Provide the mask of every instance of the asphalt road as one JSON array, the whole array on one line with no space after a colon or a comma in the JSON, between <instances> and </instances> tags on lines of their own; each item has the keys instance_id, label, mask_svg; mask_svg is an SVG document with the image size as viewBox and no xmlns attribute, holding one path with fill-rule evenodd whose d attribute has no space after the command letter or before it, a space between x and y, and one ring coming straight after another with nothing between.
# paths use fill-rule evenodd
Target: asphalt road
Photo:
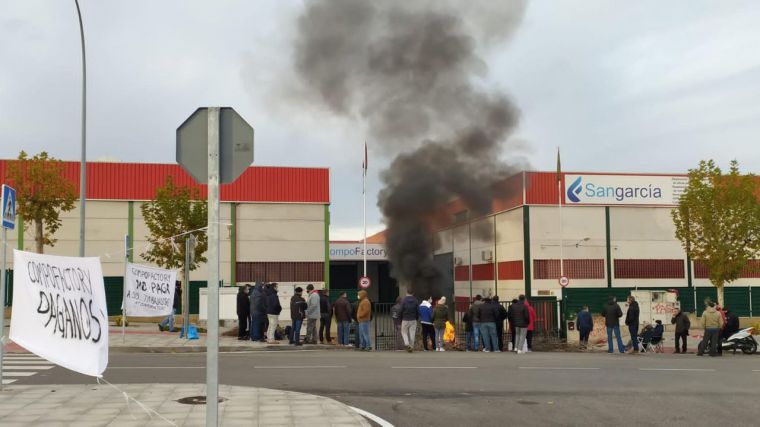
<instances>
[{"instance_id":1,"label":"asphalt road","mask_svg":"<svg viewBox=\"0 0 760 427\"><path fill-rule=\"evenodd\" d=\"M222 354L220 380L224 384L255 386L311 393L330 397L377 415L397 426L501 426L514 424L543 426L592 425L666 425L671 426L732 425L760 425L760 356L732 355L716 358L669 354L625 355L558 353L534 353L523 355L450 352L409 354L397 352L364 353L349 351L301 351L297 352L259 352ZM105 378L112 383L205 382L205 354L112 354ZM56 367L19 380L17 384L92 383L93 379Z\"/></svg>"}]
</instances>

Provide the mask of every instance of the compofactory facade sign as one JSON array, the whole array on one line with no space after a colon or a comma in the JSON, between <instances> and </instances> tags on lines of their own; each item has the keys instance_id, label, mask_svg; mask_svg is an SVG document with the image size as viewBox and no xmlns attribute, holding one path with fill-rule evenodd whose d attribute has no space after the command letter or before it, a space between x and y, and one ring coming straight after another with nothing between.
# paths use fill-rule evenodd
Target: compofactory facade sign
<instances>
[{"instance_id":1,"label":"compofactory facade sign","mask_svg":"<svg viewBox=\"0 0 760 427\"><path fill-rule=\"evenodd\" d=\"M572 205L654 205L673 206L677 204L688 183L688 177L671 175L672 176L620 175L598 175L590 174L578 175L564 174L565 184L565 204Z\"/></svg>"}]
</instances>

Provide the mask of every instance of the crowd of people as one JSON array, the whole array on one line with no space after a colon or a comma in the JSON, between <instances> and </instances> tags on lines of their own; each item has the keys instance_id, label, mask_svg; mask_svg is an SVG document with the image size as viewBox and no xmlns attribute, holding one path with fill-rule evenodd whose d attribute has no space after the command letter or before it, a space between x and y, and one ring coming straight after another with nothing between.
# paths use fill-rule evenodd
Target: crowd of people
<instances>
[{"instance_id":1,"label":"crowd of people","mask_svg":"<svg viewBox=\"0 0 760 427\"><path fill-rule=\"evenodd\" d=\"M656 320L654 325L645 323L640 332L640 312L638 303L632 295L627 297L628 308L624 322L629 332L631 339L628 344L624 345L620 330L620 320L623 316L623 312L615 297L611 295L601 313L604 319L607 333L608 353L614 353L615 342L619 352L635 354L641 351L646 351L649 345L656 345L662 342L664 333L664 327L661 320ZM722 308L713 302L707 301L700 320L701 325L704 330L703 338L697 349L697 356L703 356L707 351L710 356L716 357L722 354L721 342L735 333L739 330L739 318L728 308ZM671 324L675 325L675 353L687 353L687 340L691 326L688 314L680 310L671 317ZM579 331L581 349L587 348L589 335L593 329L593 321L587 305L577 315L576 323ZM641 342L642 348L638 347Z\"/></svg>"}]
</instances>

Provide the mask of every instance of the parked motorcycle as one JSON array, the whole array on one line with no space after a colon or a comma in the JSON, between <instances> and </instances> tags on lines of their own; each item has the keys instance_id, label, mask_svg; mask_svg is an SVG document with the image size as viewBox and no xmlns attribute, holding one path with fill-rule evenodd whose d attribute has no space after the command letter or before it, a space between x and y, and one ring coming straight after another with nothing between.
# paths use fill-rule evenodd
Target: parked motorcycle
<instances>
[{"instance_id":1,"label":"parked motorcycle","mask_svg":"<svg viewBox=\"0 0 760 427\"><path fill-rule=\"evenodd\" d=\"M736 350L740 350L745 354L754 354L757 350L758 344L752 334L753 330L753 327L749 327L738 331L721 343L723 351L733 350L736 354Z\"/></svg>"}]
</instances>

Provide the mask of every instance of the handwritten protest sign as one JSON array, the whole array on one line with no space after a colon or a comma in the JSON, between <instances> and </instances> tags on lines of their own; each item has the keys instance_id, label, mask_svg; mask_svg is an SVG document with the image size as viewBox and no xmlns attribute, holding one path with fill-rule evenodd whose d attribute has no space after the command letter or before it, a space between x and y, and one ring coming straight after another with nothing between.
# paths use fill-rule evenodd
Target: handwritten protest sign
<instances>
[{"instance_id":1,"label":"handwritten protest sign","mask_svg":"<svg viewBox=\"0 0 760 427\"><path fill-rule=\"evenodd\" d=\"M35 354L61 366L86 375L99 376L106 369L108 361L108 321L103 276L99 258L81 258L46 255L14 250L13 293L10 339Z\"/></svg>"},{"instance_id":2,"label":"handwritten protest sign","mask_svg":"<svg viewBox=\"0 0 760 427\"><path fill-rule=\"evenodd\" d=\"M125 298L127 315L139 317L161 316L170 314L172 310L175 289L176 271L172 271L135 264L128 263L126 270L126 289Z\"/></svg>"}]
</instances>

